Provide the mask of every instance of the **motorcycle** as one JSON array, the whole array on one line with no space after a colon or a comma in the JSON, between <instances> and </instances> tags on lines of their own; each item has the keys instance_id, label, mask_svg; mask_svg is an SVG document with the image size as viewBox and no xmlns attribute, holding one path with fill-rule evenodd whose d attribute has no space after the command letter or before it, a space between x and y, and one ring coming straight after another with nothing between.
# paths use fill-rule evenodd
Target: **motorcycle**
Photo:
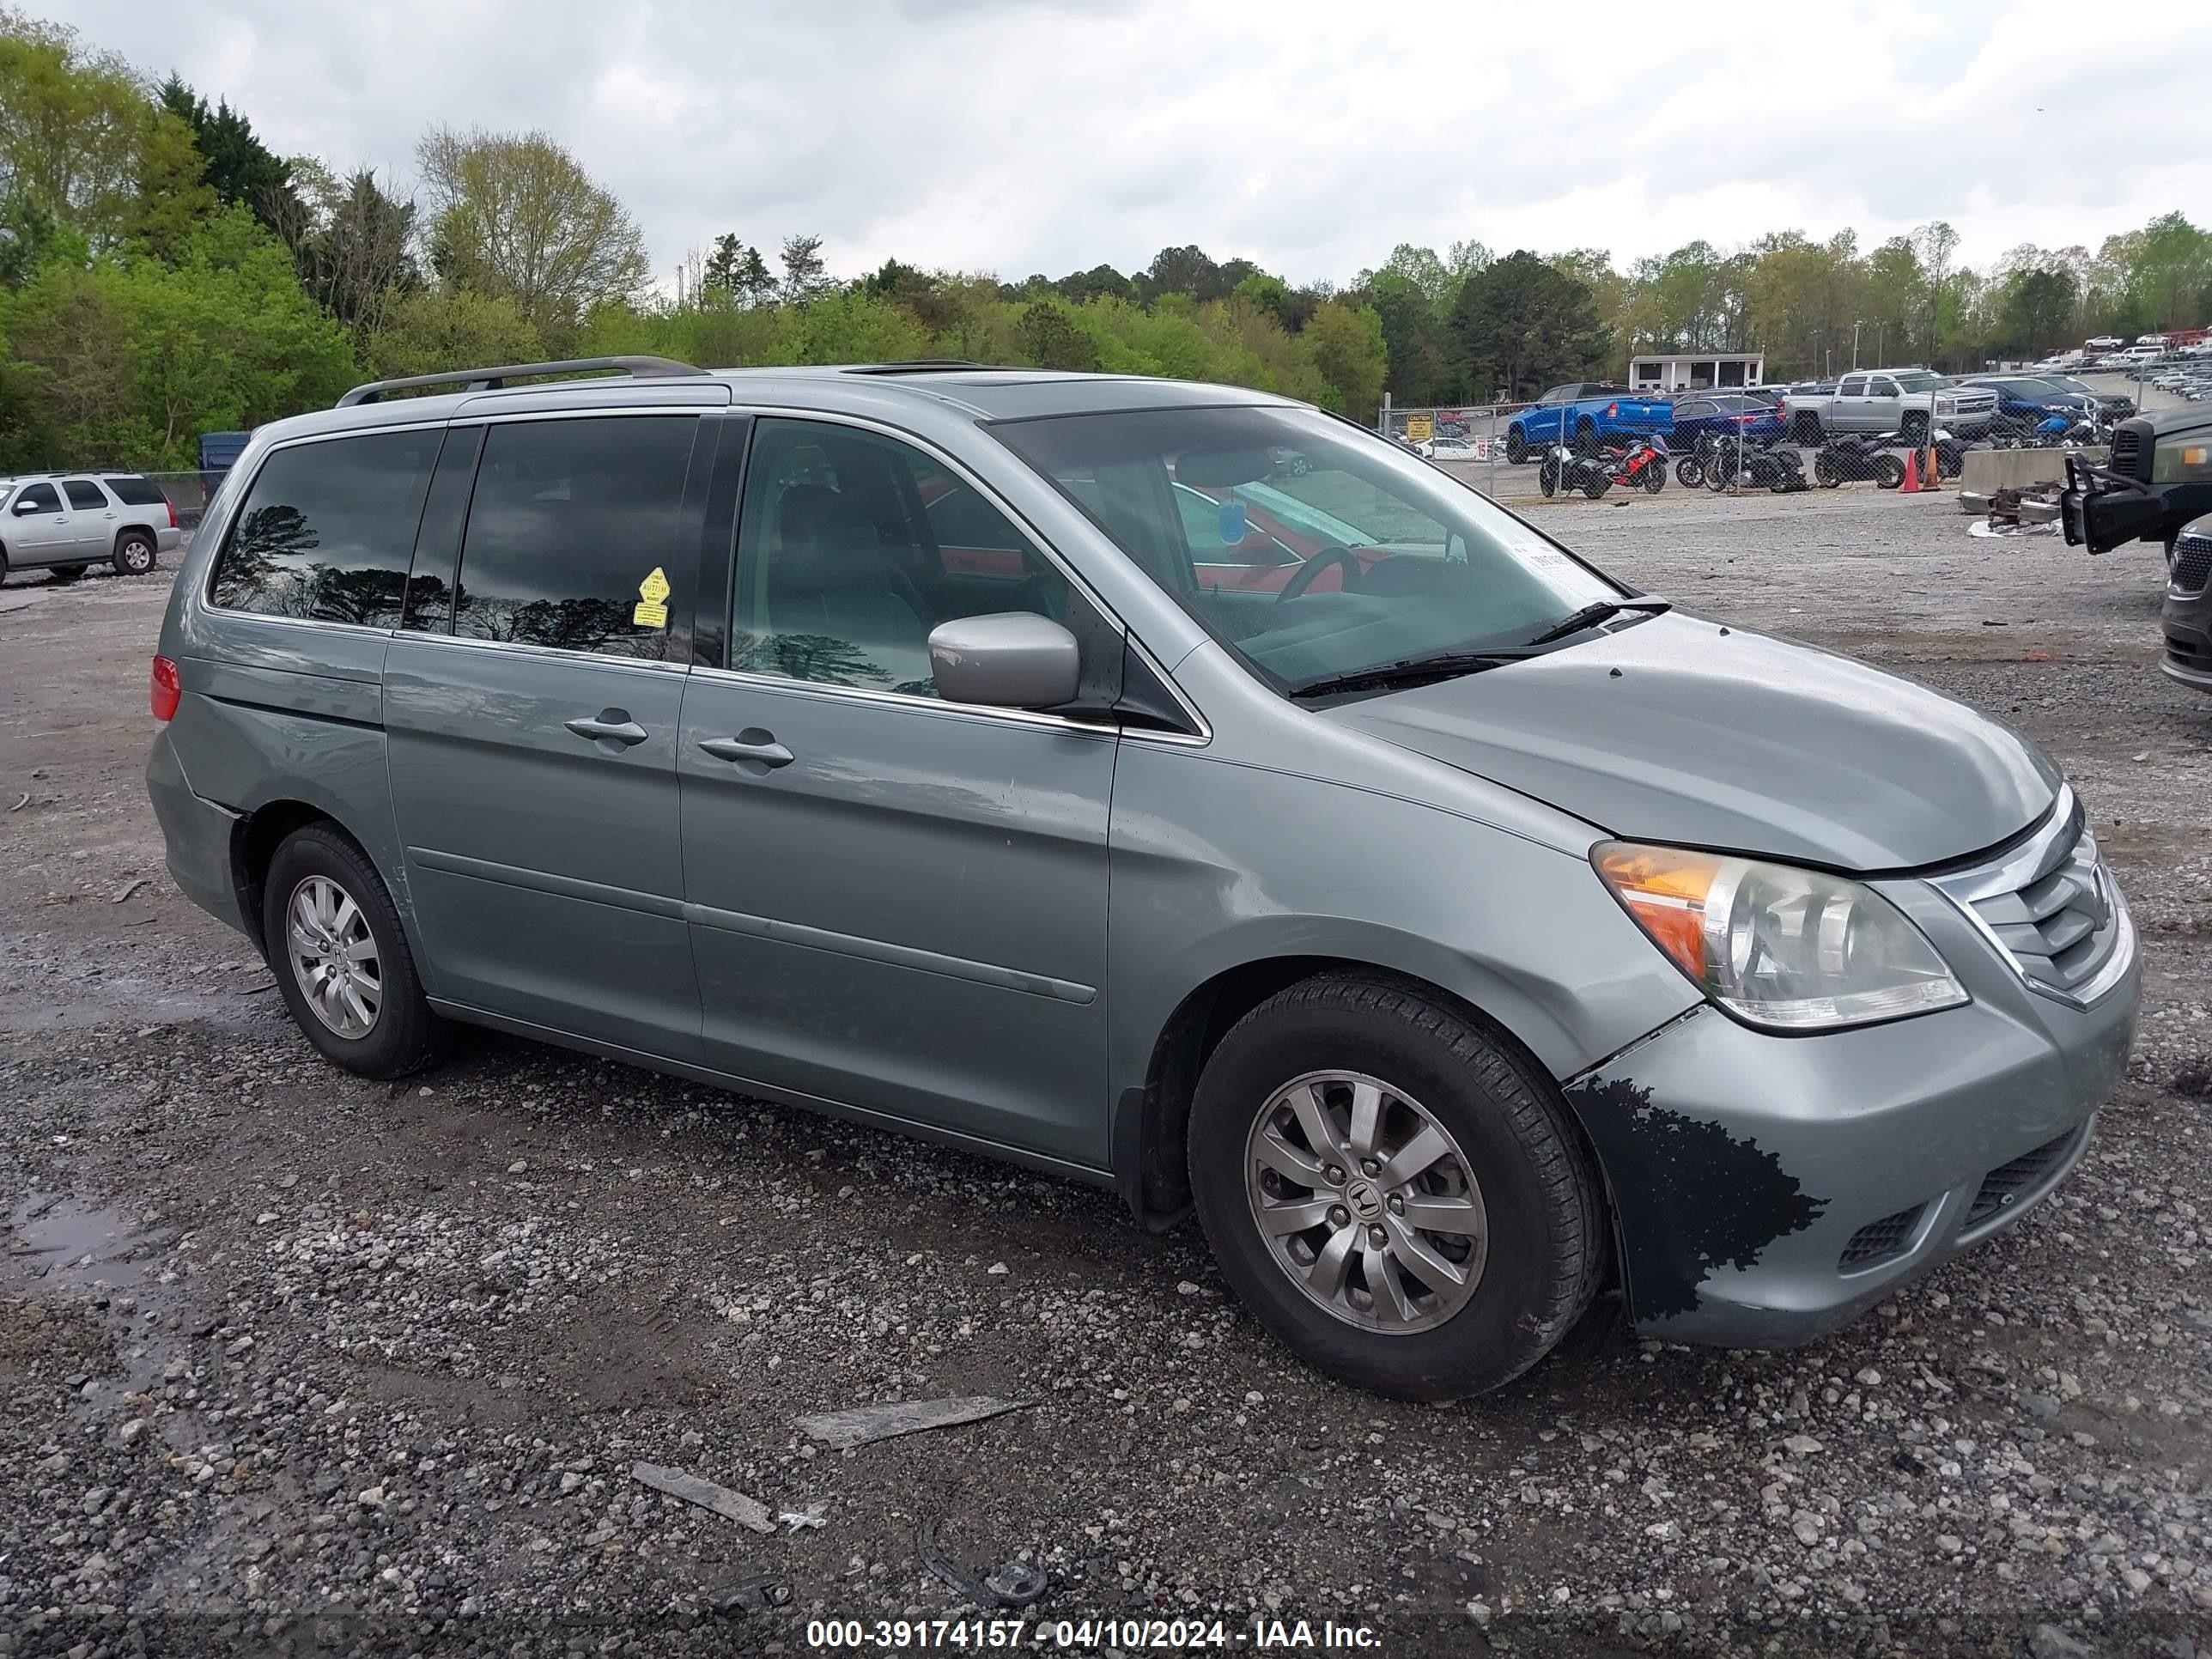
<instances>
[{"instance_id":1,"label":"motorcycle","mask_svg":"<svg viewBox=\"0 0 2212 1659\"><path fill-rule=\"evenodd\" d=\"M1796 447L1774 440L1747 441L1739 438L1723 437L1714 445L1711 459L1705 465L1705 486L1717 493L1741 481L1778 493L1789 493L1808 489L1802 456Z\"/></svg>"},{"instance_id":2,"label":"motorcycle","mask_svg":"<svg viewBox=\"0 0 2212 1659\"><path fill-rule=\"evenodd\" d=\"M1562 444L1549 447L1539 467L1538 480L1540 493L1547 499L1565 491L1579 489L1589 500L1602 497L1613 483L1613 474L1600 457L1579 455Z\"/></svg>"},{"instance_id":3,"label":"motorcycle","mask_svg":"<svg viewBox=\"0 0 2212 1659\"><path fill-rule=\"evenodd\" d=\"M1630 487L1640 487L1655 495L1662 489L1666 482L1668 450L1662 437L1633 439L1623 448L1610 452L1606 459L1612 480Z\"/></svg>"},{"instance_id":4,"label":"motorcycle","mask_svg":"<svg viewBox=\"0 0 2212 1659\"><path fill-rule=\"evenodd\" d=\"M1902 460L1890 452L1891 447L1903 442L1902 434L1895 432L1875 434L1830 433L1814 459L1814 478L1822 488L1834 489L1844 482L1872 480L1884 489L1898 488L1903 482L1905 469Z\"/></svg>"}]
</instances>

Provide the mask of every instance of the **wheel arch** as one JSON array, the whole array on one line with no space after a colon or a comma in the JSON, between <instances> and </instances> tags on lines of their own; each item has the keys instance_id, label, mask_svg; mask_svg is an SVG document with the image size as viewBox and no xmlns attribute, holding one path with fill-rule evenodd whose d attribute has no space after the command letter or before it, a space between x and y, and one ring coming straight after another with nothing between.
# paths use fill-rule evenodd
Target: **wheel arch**
<instances>
[{"instance_id":1,"label":"wheel arch","mask_svg":"<svg viewBox=\"0 0 2212 1659\"><path fill-rule=\"evenodd\" d=\"M1557 1088L1557 1073L1493 1006L1516 1000L1503 984L1478 1000L1423 975L1358 956L1301 952L1255 957L1221 969L1192 988L1178 1003L1154 1039L1143 1084L1123 1091L1115 1107L1112 1152L1115 1187L1141 1223L1157 1231L1178 1224L1189 1212L1187 1123L1198 1079L1215 1046L1240 1019L1280 991L1313 978L1334 974L1386 982L1443 1005L1513 1052L1530 1074ZM1603 1188L1603 1166L1577 1114L1562 1096L1563 1118L1572 1124L1583 1152Z\"/></svg>"},{"instance_id":2,"label":"wheel arch","mask_svg":"<svg viewBox=\"0 0 2212 1659\"><path fill-rule=\"evenodd\" d=\"M377 862L362 836L346 823L333 803L280 793L240 814L231 828L230 871L240 915L249 939L266 958L268 949L263 929L264 885L268 869L278 847L297 830L319 823L327 824L353 844L374 869ZM413 948L411 919L404 907L395 902ZM393 884L385 877L388 893Z\"/></svg>"}]
</instances>

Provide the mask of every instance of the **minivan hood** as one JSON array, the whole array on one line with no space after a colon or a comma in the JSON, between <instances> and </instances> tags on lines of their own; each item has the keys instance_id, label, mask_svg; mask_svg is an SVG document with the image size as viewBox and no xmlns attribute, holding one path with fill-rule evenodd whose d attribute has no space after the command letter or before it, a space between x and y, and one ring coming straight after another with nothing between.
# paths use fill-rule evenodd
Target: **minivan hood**
<instances>
[{"instance_id":1,"label":"minivan hood","mask_svg":"<svg viewBox=\"0 0 2212 1659\"><path fill-rule=\"evenodd\" d=\"M1670 612L1526 661L1333 707L1326 717L1560 808L1620 838L1732 851L1854 871L1899 871L1948 861L1996 845L2035 822L2056 799L2061 775L2044 752L2011 728L1932 690L1826 651Z\"/></svg>"}]
</instances>

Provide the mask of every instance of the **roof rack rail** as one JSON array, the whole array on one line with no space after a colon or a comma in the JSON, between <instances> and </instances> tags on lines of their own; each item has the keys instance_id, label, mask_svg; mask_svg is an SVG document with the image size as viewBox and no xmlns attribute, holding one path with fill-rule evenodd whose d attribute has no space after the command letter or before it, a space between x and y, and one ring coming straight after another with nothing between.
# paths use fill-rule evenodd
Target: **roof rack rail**
<instances>
[{"instance_id":1,"label":"roof rack rail","mask_svg":"<svg viewBox=\"0 0 2212 1659\"><path fill-rule=\"evenodd\" d=\"M651 356L632 355L481 368L374 381L356 386L341 396L336 406L340 408L375 402L392 392L443 386L459 386L471 391L499 389L513 380L586 374L596 371L618 370L635 378L663 378L703 375L707 371L676 360Z\"/></svg>"},{"instance_id":2,"label":"roof rack rail","mask_svg":"<svg viewBox=\"0 0 2212 1659\"><path fill-rule=\"evenodd\" d=\"M945 358L930 358L845 366L842 372L857 374L891 374L981 368L988 366L968 360Z\"/></svg>"}]
</instances>

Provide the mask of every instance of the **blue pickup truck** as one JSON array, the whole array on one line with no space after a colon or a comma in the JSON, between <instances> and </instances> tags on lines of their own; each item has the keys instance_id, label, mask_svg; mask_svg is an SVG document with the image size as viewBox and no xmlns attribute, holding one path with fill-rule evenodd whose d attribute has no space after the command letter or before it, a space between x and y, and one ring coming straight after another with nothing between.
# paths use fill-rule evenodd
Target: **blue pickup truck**
<instances>
[{"instance_id":1,"label":"blue pickup truck","mask_svg":"<svg viewBox=\"0 0 2212 1659\"><path fill-rule=\"evenodd\" d=\"M1572 383L1549 389L1538 401L1512 417L1504 434L1506 459L1519 465L1553 444L1565 441L1583 454L1592 453L1607 440L1666 434L1673 429L1673 406L1665 399L1638 397L1620 387L1600 383Z\"/></svg>"}]
</instances>

